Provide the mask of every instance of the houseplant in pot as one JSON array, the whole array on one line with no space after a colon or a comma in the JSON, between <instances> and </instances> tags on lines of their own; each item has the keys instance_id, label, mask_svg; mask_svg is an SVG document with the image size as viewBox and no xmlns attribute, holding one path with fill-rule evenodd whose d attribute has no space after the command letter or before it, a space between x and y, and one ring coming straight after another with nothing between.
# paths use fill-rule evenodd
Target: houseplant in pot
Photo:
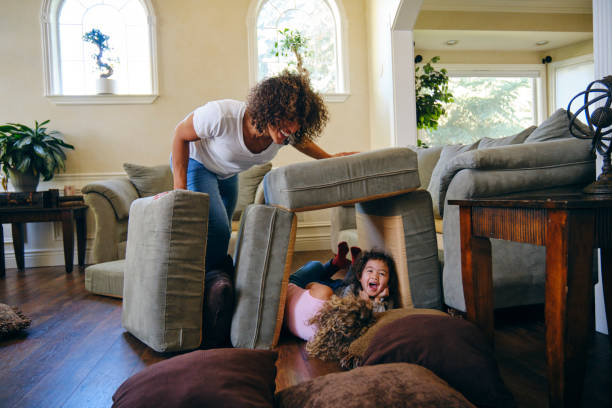
<instances>
[{"instance_id":1,"label":"houseplant in pot","mask_svg":"<svg viewBox=\"0 0 612 408\"><path fill-rule=\"evenodd\" d=\"M110 37L101 32L99 29L94 28L83 35L83 41L91 43L97 47L97 52L92 55L100 72L100 76L96 81L96 94L111 94L115 92L115 81L109 77L114 73L110 58L103 60L105 52L110 50L108 43Z\"/></svg>"},{"instance_id":2,"label":"houseplant in pot","mask_svg":"<svg viewBox=\"0 0 612 408\"><path fill-rule=\"evenodd\" d=\"M65 169L65 162L66 156L63 149L73 149L75 147L63 141L60 132L53 130L49 132L45 126L49 120L40 123L36 121L33 129L22 124L10 123L0 126L0 162L4 174L2 181L3 187L6 192L9 178L17 191L35 191L41 175L44 181L50 180L56 172Z\"/></svg>"}]
</instances>

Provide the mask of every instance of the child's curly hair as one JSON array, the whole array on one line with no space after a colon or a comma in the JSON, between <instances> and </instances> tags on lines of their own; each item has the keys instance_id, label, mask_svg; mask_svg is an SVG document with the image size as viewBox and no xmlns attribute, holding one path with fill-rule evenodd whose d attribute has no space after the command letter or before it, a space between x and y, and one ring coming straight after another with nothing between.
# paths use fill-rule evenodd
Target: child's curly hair
<instances>
[{"instance_id":1,"label":"child's curly hair","mask_svg":"<svg viewBox=\"0 0 612 408\"><path fill-rule=\"evenodd\" d=\"M373 260L378 260L382 261L387 265L389 274L389 280L388 285L390 304L397 308L399 304L399 295L398 291L399 287L396 265L392 256L383 251L375 249L371 250L362 252L358 259L352 264L341 285L335 292L338 293L345 287L350 286L353 288L353 294L359 296L360 289L362 291L360 280L364 269L368 261Z\"/></svg>"},{"instance_id":2,"label":"child's curly hair","mask_svg":"<svg viewBox=\"0 0 612 408\"><path fill-rule=\"evenodd\" d=\"M317 330L313 338L306 343L306 350L310 356L319 358L325 361L339 361L342 367L348 366L343 362L349 355L348 351L351 343L367 331L376 321L371 302L354 296L339 297L334 295L323 306L315 316L309 320L308 324L313 324L317 326Z\"/></svg>"},{"instance_id":3,"label":"child's curly hair","mask_svg":"<svg viewBox=\"0 0 612 408\"><path fill-rule=\"evenodd\" d=\"M247 99L247 110L256 129L261 133L265 131L268 124L280 128L282 120L295 121L300 125L300 129L292 136L292 143L298 145L308 141L312 141L320 135L328 120L328 111L321 96L313 90L308 77L285 70L277 76L266 78L253 87Z\"/></svg>"}]
</instances>

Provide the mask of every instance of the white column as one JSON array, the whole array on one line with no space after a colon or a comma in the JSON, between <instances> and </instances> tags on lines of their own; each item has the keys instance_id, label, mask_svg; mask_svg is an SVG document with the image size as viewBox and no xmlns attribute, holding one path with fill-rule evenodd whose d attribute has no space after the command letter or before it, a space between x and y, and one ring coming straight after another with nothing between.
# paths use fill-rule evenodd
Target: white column
<instances>
[{"instance_id":1,"label":"white column","mask_svg":"<svg viewBox=\"0 0 612 408\"><path fill-rule=\"evenodd\" d=\"M612 1L608 0L593 0L593 41L594 63L594 75L595 79L600 79L608 75L612 75L612 24ZM606 316L603 298L601 271L601 266L599 269L599 282L595 287L595 307L596 331L603 333L608 334L608 327L606 321ZM602 160L600 155L597 161L597 169L598 175L601 171Z\"/></svg>"}]
</instances>

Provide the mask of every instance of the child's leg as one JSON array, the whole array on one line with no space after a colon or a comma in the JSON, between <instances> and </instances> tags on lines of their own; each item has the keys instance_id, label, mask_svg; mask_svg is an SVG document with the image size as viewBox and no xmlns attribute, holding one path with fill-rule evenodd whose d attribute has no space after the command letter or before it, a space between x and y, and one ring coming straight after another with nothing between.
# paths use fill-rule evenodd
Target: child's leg
<instances>
[{"instance_id":1,"label":"child's leg","mask_svg":"<svg viewBox=\"0 0 612 408\"><path fill-rule=\"evenodd\" d=\"M304 289L305 289L307 284L312 282L316 282L322 279L324 279L326 272L324 265L318 261L310 261L295 272L289 277L289 282L294 284Z\"/></svg>"},{"instance_id":2,"label":"child's leg","mask_svg":"<svg viewBox=\"0 0 612 408\"><path fill-rule=\"evenodd\" d=\"M328 285L324 284L316 283L316 282L311 284L308 289L309 293L313 298L326 301L330 299L333 294L333 290Z\"/></svg>"}]
</instances>

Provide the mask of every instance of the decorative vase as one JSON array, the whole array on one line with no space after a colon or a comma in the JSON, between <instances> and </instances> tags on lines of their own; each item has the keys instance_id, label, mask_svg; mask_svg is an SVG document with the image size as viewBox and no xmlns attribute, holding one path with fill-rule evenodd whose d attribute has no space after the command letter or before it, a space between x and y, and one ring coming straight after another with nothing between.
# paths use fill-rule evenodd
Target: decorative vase
<instances>
[{"instance_id":1,"label":"decorative vase","mask_svg":"<svg viewBox=\"0 0 612 408\"><path fill-rule=\"evenodd\" d=\"M115 94L116 84L114 79L106 78L97 78L96 83L96 94Z\"/></svg>"},{"instance_id":2,"label":"decorative vase","mask_svg":"<svg viewBox=\"0 0 612 408\"><path fill-rule=\"evenodd\" d=\"M36 191L39 181L40 177L39 173L35 175L31 169L25 173L16 171L16 170L9 169L9 178L12 185L17 192L31 192Z\"/></svg>"}]
</instances>

